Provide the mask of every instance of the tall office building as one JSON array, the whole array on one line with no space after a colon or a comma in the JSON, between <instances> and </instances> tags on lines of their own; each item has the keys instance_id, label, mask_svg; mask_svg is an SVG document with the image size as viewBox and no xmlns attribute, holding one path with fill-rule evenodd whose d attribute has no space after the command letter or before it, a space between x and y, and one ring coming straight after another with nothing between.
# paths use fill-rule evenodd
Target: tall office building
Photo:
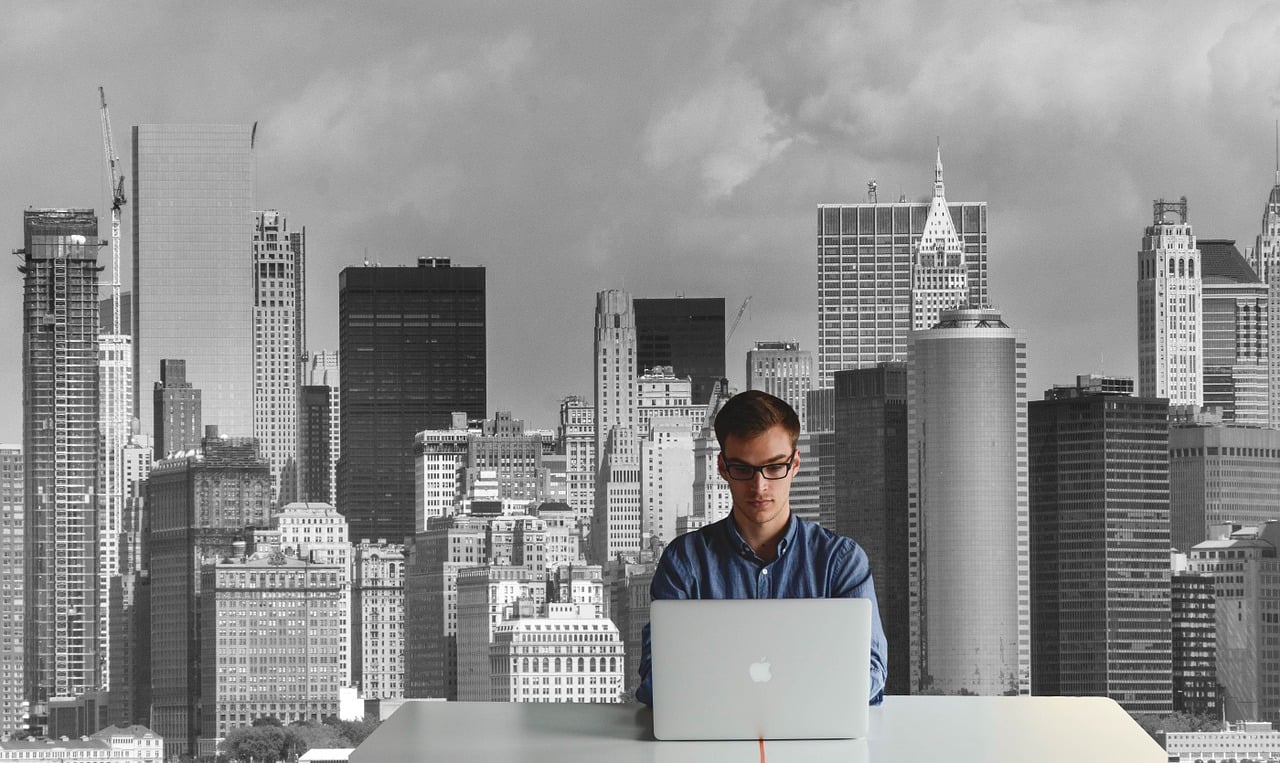
<instances>
[{"instance_id":1,"label":"tall office building","mask_svg":"<svg viewBox=\"0 0 1280 763\"><path fill-rule=\"evenodd\" d=\"M542 434L526 433L523 420L513 419L509 411L498 411L492 419L485 420L481 431L468 433L466 455L461 475L462 494L466 500L498 500L511 509L530 509L545 500L543 493L547 482L547 470L543 463ZM492 480L497 493L481 497L475 494L475 487L481 480Z\"/></svg>"},{"instance_id":2,"label":"tall office building","mask_svg":"<svg viewBox=\"0 0 1280 763\"><path fill-rule=\"evenodd\" d=\"M725 377L725 304L723 298L638 298L633 301L636 338L636 363L641 370L659 366L671 366L677 376L688 376L692 379L691 400L698 405L707 405L716 382Z\"/></svg>"},{"instance_id":3,"label":"tall office building","mask_svg":"<svg viewBox=\"0 0 1280 763\"><path fill-rule=\"evenodd\" d=\"M1168 713L1172 710L1172 664L1169 541L1168 403L1165 399L1090 392L1086 376L1076 387L1056 387L1029 405L1032 590L1032 684L1036 694L1056 696L1107 696L1131 712Z\"/></svg>"},{"instance_id":4,"label":"tall office building","mask_svg":"<svg viewBox=\"0 0 1280 763\"><path fill-rule=\"evenodd\" d=\"M574 509L581 526L589 526L594 509L596 466L595 407L581 396L573 395L561 400L556 450L566 458L567 503Z\"/></svg>"},{"instance_id":5,"label":"tall office building","mask_svg":"<svg viewBox=\"0 0 1280 763\"><path fill-rule=\"evenodd\" d=\"M305 385L299 388L298 401L297 470L297 490L299 500L329 502L334 493L333 487L330 443L331 389L326 386Z\"/></svg>"},{"instance_id":6,"label":"tall office building","mask_svg":"<svg viewBox=\"0 0 1280 763\"><path fill-rule=\"evenodd\" d=\"M31 209L24 212L23 276L23 394L25 619L25 685L32 718L44 717L50 698L76 696L99 686L98 475L99 455L98 410L98 224L92 209Z\"/></svg>"},{"instance_id":7,"label":"tall office building","mask_svg":"<svg viewBox=\"0 0 1280 763\"><path fill-rule=\"evenodd\" d=\"M103 333L98 336L99 438L98 488L100 504L98 511L99 536L98 543L100 684L103 688L110 689L110 664L111 612L108 602L111 579L121 571L120 547L125 503L128 497L127 486L122 458L132 430L133 412L132 356L131 337L125 334Z\"/></svg>"},{"instance_id":8,"label":"tall office building","mask_svg":"<svg viewBox=\"0 0 1280 763\"><path fill-rule=\"evenodd\" d=\"M452 267L448 259L419 258L418 267L349 267L339 276L339 335L341 366L341 451L337 473L338 508L348 519L353 540L376 539L399 542L415 532L414 443L418 431L449 427L453 412L464 411L470 420L484 418L487 398L485 269L481 267Z\"/></svg>"},{"instance_id":9,"label":"tall office building","mask_svg":"<svg viewBox=\"0 0 1280 763\"><path fill-rule=\"evenodd\" d=\"M767 392L787 402L797 413L803 426L806 421L807 413L806 396L813 387L813 362L812 353L801 349L798 341L757 341L753 349L747 352L746 369L746 388Z\"/></svg>"},{"instance_id":10,"label":"tall office building","mask_svg":"<svg viewBox=\"0 0 1280 763\"><path fill-rule=\"evenodd\" d=\"M1173 408L1202 405L1203 338L1200 252L1187 215L1187 203L1184 196L1179 202L1154 201L1153 224L1146 228L1139 257L1138 306L1139 394L1144 397L1165 397Z\"/></svg>"},{"instance_id":11,"label":"tall office building","mask_svg":"<svg viewBox=\"0 0 1280 763\"><path fill-rule=\"evenodd\" d=\"M861 204L820 204L817 211L818 303L818 388L831 388L834 371L906 359L909 331L930 328L937 310L952 304L960 290L960 274L963 270L965 298L957 303L980 306L988 304L987 261L987 210L985 202L947 203L944 196L940 152L935 169L934 196L928 201L881 203L876 200Z\"/></svg>"},{"instance_id":12,"label":"tall office building","mask_svg":"<svg viewBox=\"0 0 1280 763\"><path fill-rule=\"evenodd\" d=\"M494 633L507 607L524 601L533 606L530 615L545 605L547 597L545 574L514 565L492 563L487 565L462 569L457 574L457 682L459 701L492 701L492 670L490 664L490 646L494 640Z\"/></svg>"},{"instance_id":13,"label":"tall office building","mask_svg":"<svg viewBox=\"0 0 1280 763\"><path fill-rule=\"evenodd\" d=\"M641 454L641 441L635 429L629 426L614 426L604 448L605 456L597 481L596 506L590 534L591 562L602 565L622 554L639 552L641 545L642 509Z\"/></svg>"},{"instance_id":14,"label":"tall office building","mask_svg":"<svg viewBox=\"0 0 1280 763\"><path fill-rule=\"evenodd\" d=\"M1241 425L1267 426L1270 420L1269 357L1269 301L1267 285L1261 281L1231 240L1200 239L1203 351L1203 403L1206 408L1217 409L1224 421Z\"/></svg>"},{"instance_id":15,"label":"tall office building","mask_svg":"<svg viewBox=\"0 0 1280 763\"><path fill-rule=\"evenodd\" d=\"M302 282L305 269L305 251L301 249L305 229L295 238L289 230L284 216L276 210L255 212L252 248L254 301L253 312L253 436L259 440L262 456L271 466L277 507L295 501L298 481L298 451L299 373L306 357L303 318L305 306Z\"/></svg>"},{"instance_id":16,"label":"tall office building","mask_svg":"<svg viewBox=\"0 0 1280 763\"><path fill-rule=\"evenodd\" d=\"M415 435L415 527L417 532L425 531L429 519L454 515L460 503L462 474L467 462L469 437L475 430L469 429L465 417L459 415L449 429L425 430Z\"/></svg>"},{"instance_id":17,"label":"tall office building","mask_svg":"<svg viewBox=\"0 0 1280 763\"><path fill-rule=\"evenodd\" d=\"M230 436L249 436L253 430L254 289L252 259L254 179L253 132L249 125L136 125L132 133L133 165L133 321L135 397L143 433L155 433L151 410L144 405L144 393L156 384L162 358L186 358L188 380L203 392L204 419Z\"/></svg>"},{"instance_id":18,"label":"tall office building","mask_svg":"<svg viewBox=\"0 0 1280 763\"><path fill-rule=\"evenodd\" d=\"M1210 539L1209 527L1229 521L1257 526L1269 520L1280 520L1280 430L1254 427L1241 427L1206 422L1176 424L1170 431L1170 502L1172 546L1185 553L1200 542Z\"/></svg>"},{"instance_id":19,"label":"tall office building","mask_svg":"<svg viewBox=\"0 0 1280 763\"><path fill-rule=\"evenodd\" d=\"M1252 720L1274 720L1280 717L1280 653L1273 646L1280 641L1280 591L1273 582L1280 577L1280 558L1276 555L1280 540L1280 522L1269 522L1257 527L1226 526L1226 533L1198 544L1190 551L1189 570L1213 575L1216 614L1217 680L1222 688L1222 717L1229 721Z\"/></svg>"},{"instance_id":20,"label":"tall office building","mask_svg":"<svg viewBox=\"0 0 1280 763\"><path fill-rule=\"evenodd\" d=\"M160 376L153 389L154 460L158 461L171 455L198 448L203 435L202 420L203 414L202 391L191 384L186 378L186 361L179 359L162 359L160 363Z\"/></svg>"},{"instance_id":21,"label":"tall office building","mask_svg":"<svg viewBox=\"0 0 1280 763\"><path fill-rule=\"evenodd\" d=\"M1280 315L1280 140L1277 142L1277 163L1274 183L1264 207L1260 229L1254 248L1252 266L1260 281L1268 287L1268 315ZM1269 361L1269 378L1270 420L1273 424L1280 425L1280 352L1271 351ZM1280 347L1280 321L1270 321L1268 329L1268 348Z\"/></svg>"},{"instance_id":22,"label":"tall office building","mask_svg":"<svg viewBox=\"0 0 1280 763\"><path fill-rule=\"evenodd\" d=\"M25 727L27 707L24 691L24 595L24 553L23 549L24 527L24 464L21 446L16 444L0 444L0 733L12 734Z\"/></svg>"},{"instance_id":23,"label":"tall office building","mask_svg":"<svg viewBox=\"0 0 1280 763\"><path fill-rule=\"evenodd\" d=\"M908 601L907 450L907 369L905 363L881 363L873 368L843 370L834 374L835 415L832 454L835 494L835 532L855 538L866 552L875 578L880 615L888 644L888 694L910 694L910 627ZM809 467L802 458L802 469Z\"/></svg>"},{"instance_id":24,"label":"tall office building","mask_svg":"<svg viewBox=\"0 0 1280 763\"><path fill-rule=\"evenodd\" d=\"M329 410L326 420L328 427L327 445L328 452L326 461L328 498L315 497L311 500L322 500L336 507L337 490L336 471L341 451L341 395L338 352L322 350L310 353L305 381L308 387L326 387ZM308 451L307 456L310 464L320 457L319 453ZM309 400L316 401L318 393L312 389ZM315 477L304 478L300 471L300 480L310 480L313 486ZM318 433L308 429L310 437L319 437ZM314 416L310 423L317 424L317 420ZM300 451L304 446L300 443Z\"/></svg>"},{"instance_id":25,"label":"tall office building","mask_svg":"<svg viewBox=\"0 0 1280 763\"><path fill-rule=\"evenodd\" d=\"M598 291L595 316L594 360L595 410L595 453L597 470L604 461L606 453L605 445L614 427L621 426L634 427L636 423L635 402L635 383L638 371L636 352L636 319L631 294L620 290Z\"/></svg>"},{"instance_id":26,"label":"tall office building","mask_svg":"<svg viewBox=\"0 0 1280 763\"><path fill-rule=\"evenodd\" d=\"M164 738L167 755L194 754L196 740L201 734L201 630L197 621L201 610L201 565L207 560L234 556L237 542L247 542L247 527L265 528L269 525L272 495L269 465L258 456L256 441L251 438L221 438L212 427L199 452L163 460L154 466L147 481L146 496L150 525L147 567L150 573L152 728Z\"/></svg>"},{"instance_id":27,"label":"tall office building","mask_svg":"<svg viewBox=\"0 0 1280 763\"><path fill-rule=\"evenodd\" d=\"M908 525L910 557L917 560L910 572L912 686L952 694L964 690L984 695L1030 693L1030 598L1027 487L1026 353L1024 339L1002 321L1000 313L990 308L943 311L936 327L911 335L908 388Z\"/></svg>"}]
</instances>

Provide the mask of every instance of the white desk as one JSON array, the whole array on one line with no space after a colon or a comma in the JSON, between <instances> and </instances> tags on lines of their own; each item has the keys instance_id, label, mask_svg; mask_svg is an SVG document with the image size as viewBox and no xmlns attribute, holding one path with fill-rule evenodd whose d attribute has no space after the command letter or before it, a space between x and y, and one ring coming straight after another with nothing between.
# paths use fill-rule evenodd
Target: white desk
<instances>
[{"instance_id":1,"label":"white desk","mask_svg":"<svg viewBox=\"0 0 1280 763\"><path fill-rule=\"evenodd\" d=\"M865 740L777 741L765 742L766 763L797 761L852 761L856 763L887 763L891 761L978 761L1056 763L1119 761L1126 763L1166 763L1165 752L1113 701L1105 698L892 696L871 711L869 735ZM505 763L579 761L682 763L686 761L761 761L758 742L654 742L649 710L637 705L539 704L408 701L351 754L350 763L481 760Z\"/></svg>"}]
</instances>

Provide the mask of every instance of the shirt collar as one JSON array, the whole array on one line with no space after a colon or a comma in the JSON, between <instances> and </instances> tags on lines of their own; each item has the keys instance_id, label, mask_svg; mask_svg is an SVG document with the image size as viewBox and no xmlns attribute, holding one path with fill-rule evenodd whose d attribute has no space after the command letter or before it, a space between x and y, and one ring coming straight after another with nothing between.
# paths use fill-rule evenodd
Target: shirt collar
<instances>
[{"instance_id":1,"label":"shirt collar","mask_svg":"<svg viewBox=\"0 0 1280 763\"><path fill-rule=\"evenodd\" d=\"M742 556L758 559L750 545L743 538L738 530L731 511L722 521L725 527L724 539L733 550ZM789 516L787 525L778 544L778 558L783 557L794 545L796 537L799 531L799 521L793 510Z\"/></svg>"}]
</instances>

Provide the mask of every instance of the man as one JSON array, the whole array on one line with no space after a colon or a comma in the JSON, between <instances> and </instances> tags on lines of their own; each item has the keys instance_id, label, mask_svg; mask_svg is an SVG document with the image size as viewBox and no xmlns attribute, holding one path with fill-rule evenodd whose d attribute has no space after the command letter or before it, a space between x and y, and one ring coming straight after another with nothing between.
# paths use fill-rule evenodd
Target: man
<instances>
[{"instance_id":1,"label":"man","mask_svg":"<svg viewBox=\"0 0 1280 763\"><path fill-rule=\"evenodd\" d=\"M873 581L866 553L852 540L790 514L789 489L800 463L796 446L800 425L796 412L783 400L753 389L734 396L723 407L715 419L715 432L720 445L719 473L728 483L732 498L732 510L727 518L677 538L665 550L652 579L651 599L812 598L856 597L870 599L873 611L870 666L870 703L880 704L887 674L887 647L876 604ZM650 628L646 625L642 633L641 683L636 692L637 700L652 705Z\"/></svg>"}]
</instances>

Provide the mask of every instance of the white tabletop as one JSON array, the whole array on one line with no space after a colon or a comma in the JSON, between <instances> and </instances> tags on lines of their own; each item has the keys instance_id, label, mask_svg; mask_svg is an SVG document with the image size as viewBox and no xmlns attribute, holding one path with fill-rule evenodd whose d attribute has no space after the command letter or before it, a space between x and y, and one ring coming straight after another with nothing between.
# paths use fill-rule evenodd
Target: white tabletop
<instances>
[{"instance_id":1,"label":"white tabletop","mask_svg":"<svg viewBox=\"0 0 1280 763\"><path fill-rule=\"evenodd\" d=\"M931 760L1058 763L1108 761L1166 763L1166 753L1113 700L1098 698L890 696L881 707L871 708L869 737L862 740L765 741L763 755L758 742L654 742L649 710L639 705L544 704L408 701L351 754L350 763L391 763L401 761L491 760L504 762L603 761L607 763L711 761L786 763L790 761L849 761L871 763Z\"/></svg>"}]
</instances>

